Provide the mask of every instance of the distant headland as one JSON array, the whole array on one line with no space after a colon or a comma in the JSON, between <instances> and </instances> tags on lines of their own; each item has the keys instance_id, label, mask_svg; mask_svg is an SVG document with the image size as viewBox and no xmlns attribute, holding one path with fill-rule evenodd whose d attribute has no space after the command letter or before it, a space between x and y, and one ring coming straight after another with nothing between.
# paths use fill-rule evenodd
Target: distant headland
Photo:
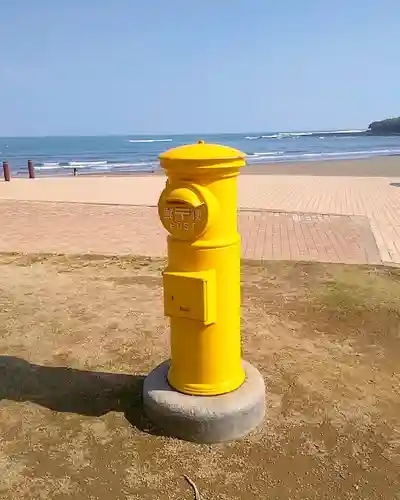
<instances>
[{"instance_id":1,"label":"distant headland","mask_svg":"<svg viewBox=\"0 0 400 500\"><path fill-rule=\"evenodd\" d=\"M320 131L281 132L270 133L266 135L255 135L247 136L244 138L248 140L269 139L294 139L305 138L303 139L319 137L317 138L322 139L337 137L349 137L372 136L393 136L400 135L400 116L398 117L389 118L379 121L374 121L369 124L367 129L346 129L342 130Z\"/></svg>"},{"instance_id":2,"label":"distant headland","mask_svg":"<svg viewBox=\"0 0 400 500\"><path fill-rule=\"evenodd\" d=\"M369 124L367 132L368 134L379 135L387 135L400 134L400 117L393 117L395 118L390 118L379 121L375 121Z\"/></svg>"}]
</instances>

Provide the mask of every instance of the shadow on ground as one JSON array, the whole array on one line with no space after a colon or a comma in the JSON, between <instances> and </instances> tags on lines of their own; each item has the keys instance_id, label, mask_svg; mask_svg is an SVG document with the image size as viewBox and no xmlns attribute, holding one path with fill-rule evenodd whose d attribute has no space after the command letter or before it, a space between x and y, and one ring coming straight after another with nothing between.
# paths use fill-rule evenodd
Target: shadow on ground
<instances>
[{"instance_id":1,"label":"shadow on ground","mask_svg":"<svg viewBox=\"0 0 400 500\"><path fill-rule=\"evenodd\" d=\"M121 412L133 426L144 432L160 435L152 426L144 414L142 403L142 392L144 376L79 370L66 367L50 367L34 364L17 357L0 355L0 400L5 399L20 402L32 402L54 411L73 413L81 415L99 417L109 412Z\"/></svg>"},{"instance_id":2,"label":"shadow on ground","mask_svg":"<svg viewBox=\"0 0 400 500\"><path fill-rule=\"evenodd\" d=\"M400 187L400 183L396 182L392 182L394 183L390 183L390 186L395 187Z\"/></svg>"}]
</instances>

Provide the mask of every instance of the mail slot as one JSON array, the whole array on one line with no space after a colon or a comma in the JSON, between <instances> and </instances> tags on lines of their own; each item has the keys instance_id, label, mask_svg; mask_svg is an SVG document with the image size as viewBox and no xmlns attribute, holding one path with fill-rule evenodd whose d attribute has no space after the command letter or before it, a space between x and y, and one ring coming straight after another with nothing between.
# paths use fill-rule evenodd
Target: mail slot
<instances>
[{"instance_id":1,"label":"mail slot","mask_svg":"<svg viewBox=\"0 0 400 500\"><path fill-rule=\"evenodd\" d=\"M203 189L196 189L196 186L187 187L185 186L174 186L169 183L160 197L159 206L159 215L163 225L172 236L185 240L191 240L199 238L205 231L208 225L210 219L208 206L206 198L211 197L206 195Z\"/></svg>"}]
</instances>

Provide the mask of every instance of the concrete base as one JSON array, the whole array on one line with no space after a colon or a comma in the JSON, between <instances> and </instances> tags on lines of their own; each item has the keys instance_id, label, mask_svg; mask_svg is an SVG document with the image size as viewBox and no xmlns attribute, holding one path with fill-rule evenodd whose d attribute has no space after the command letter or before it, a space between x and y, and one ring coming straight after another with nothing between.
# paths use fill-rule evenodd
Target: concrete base
<instances>
[{"instance_id":1,"label":"concrete base","mask_svg":"<svg viewBox=\"0 0 400 500\"><path fill-rule=\"evenodd\" d=\"M247 362L242 361L246 376L245 382L236 391L218 396L195 396L187 395L177 392L168 384L167 375L170 361L165 361L151 372L144 381L143 390L143 398L144 410L151 421L167 435L190 441L201 443L213 443L233 440L244 436L261 423L265 414L265 390L264 381L257 369Z\"/></svg>"}]
</instances>

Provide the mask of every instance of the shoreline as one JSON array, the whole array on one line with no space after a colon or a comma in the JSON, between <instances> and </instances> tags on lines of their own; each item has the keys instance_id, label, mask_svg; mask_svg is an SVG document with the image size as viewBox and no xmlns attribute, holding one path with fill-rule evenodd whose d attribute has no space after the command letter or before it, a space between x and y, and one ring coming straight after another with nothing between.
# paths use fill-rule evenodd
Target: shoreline
<instances>
[{"instance_id":1,"label":"shoreline","mask_svg":"<svg viewBox=\"0 0 400 500\"><path fill-rule=\"evenodd\" d=\"M396 156L377 156L369 158L345 160L333 160L281 163L250 164L243 168L242 173L256 175L273 175L314 176L355 177L400 177L400 155Z\"/></svg>"},{"instance_id":2,"label":"shoreline","mask_svg":"<svg viewBox=\"0 0 400 500\"><path fill-rule=\"evenodd\" d=\"M400 177L400 155L396 156L378 156L370 158L345 160L330 160L298 162L285 162L248 164L241 170L241 174L262 175L324 176L347 177ZM78 169L76 177L141 177L164 176L165 174L161 167L151 171L132 171L120 172L116 171L100 172L80 172ZM42 175L36 170L36 179L61 178L59 179L73 177L73 168L69 169L65 169L65 173L59 173L52 175ZM11 170L12 179L24 179L28 177L28 172L24 175L13 175Z\"/></svg>"}]
</instances>

